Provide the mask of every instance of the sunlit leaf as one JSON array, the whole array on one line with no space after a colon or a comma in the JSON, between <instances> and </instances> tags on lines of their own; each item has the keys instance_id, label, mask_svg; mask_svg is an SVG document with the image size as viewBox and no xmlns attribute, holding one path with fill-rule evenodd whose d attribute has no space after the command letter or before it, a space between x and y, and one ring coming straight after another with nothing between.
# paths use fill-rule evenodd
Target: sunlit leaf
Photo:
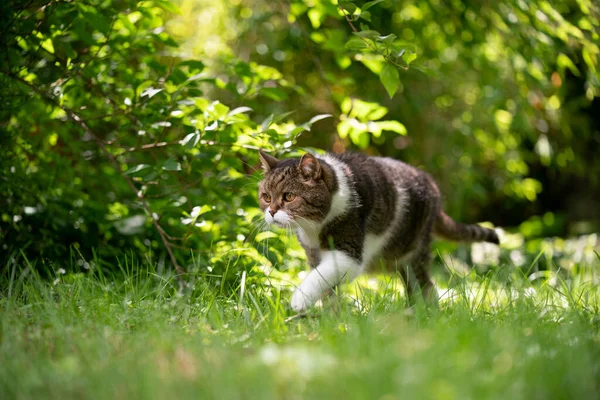
<instances>
[{"instance_id":1,"label":"sunlit leaf","mask_svg":"<svg viewBox=\"0 0 600 400\"><path fill-rule=\"evenodd\" d=\"M51 38L47 38L41 43L41 47L47 51L52 54L54 54L54 47Z\"/></svg>"},{"instance_id":2,"label":"sunlit leaf","mask_svg":"<svg viewBox=\"0 0 600 400\"><path fill-rule=\"evenodd\" d=\"M151 167L151 165L145 164L139 164L134 167L132 167L125 172L125 174L129 175L133 175L138 173Z\"/></svg>"},{"instance_id":3,"label":"sunlit leaf","mask_svg":"<svg viewBox=\"0 0 600 400\"><path fill-rule=\"evenodd\" d=\"M194 148L196 146L200 139L200 134L198 133L190 133L183 139L182 139L180 143L188 149Z\"/></svg>"},{"instance_id":4,"label":"sunlit leaf","mask_svg":"<svg viewBox=\"0 0 600 400\"><path fill-rule=\"evenodd\" d=\"M245 106L240 106L242 107L238 107L230 111L228 115L231 116L239 114L246 113L252 111L252 108Z\"/></svg>"},{"instance_id":5,"label":"sunlit leaf","mask_svg":"<svg viewBox=\"0 0 600 400\"><path fill-rule=\"evenodd\" d=\"M365 131L359 130L351 130L350 133L350 138L354 144L358 146L359 148L364 149L368 147L370 140L369 134Z\"/></svg>"},{"instance_id":6,"label":"sunlit leaf","mask_svg":"<svg viewBox=\"0 0 600 400\"><path fill-rule=\"evenodd\" d=\"M212 121L211 123L207 125L204 129L204 131L213 131L217 130L219 125L218 126L218 121Z\"/></svg>"},{"instance_id":7,"label":"sunlit leaf","mask_svg":"<svg viewBox=\"0 0 600 400\"><path fill-rule=\"evenodd\" d=\"M332 117L332 115L330 114L320 114L322 115L317 115L313 117L309 120L309 124L311 125L321 120Z\"/></svg>"},{"instance_id":8,"label":"sunlit leaf","mask_svg":"<svg viewBox=\"0 0 600 400\"><path fill-rule=\"evenodd\" d=\"M387 120L385 121L380 121L374 122L372 123L376 125L378 129L390 131L395 132L401 135L406 135L407 133L406 127L404 125L397 121L391 120Z\"/></svg>"},{"instance_id":9,"label":"sunlit leaf","mask_svg":"<svg viewBox=\"0 0 600 400\"><path fill-rule=\"evenodd\" d=\"M364 49L368 47L364 40L361 39L357 37L352 37L346 42L345 46L348 50L359 51Z\"/></svg>"},{"instance_id":10,"label":"sunlit leaf","mask_svg":"<svg viewBox=\"0 0 600 400\"><path fill-rule=\"evenodd\" d=\"M278 236L277 234L271 231L263 231L265 232L261 232L256 235L255 240L258 242L260 242L264 240L274 238Z\"/></svg>"},{"instance_id":11,"label":"sunlit leaf","mask_svg":"<svg viewBox=\"0 0 600 400\"><path fill-rule=\"evenodd\" d=\"M568 69L576 76L580 76L580 73L578 69L571 59L566 55L564 54L559 54L556 61L558 66L563 69Z\"/></svg>"},{"instance_id":12,"label":"sunlit leaf","mask_svg":"<svg viewBox=\"0 0 600 400\"><path fill-rule=\"evenodd\" d=\"M345 139L349 134L352 129L352 127L349 121L347 120L343 120L338 124L337 128L338 134L340 138Z\"/></svg>"},{"instance_id":13,"label":"sunlit leaf","mask_svg":"<svg viewBox=\"0 0 600 400\"><path fill-rule=\"evenodd\" d=\"M163 88L156 88L150 87L146 89L141 93L142 98L143 97L153 98L151 97L153 97L164 90Z\"/></svg>"},{"instance_id":14,"label":"sunlit leaf","mask_svg":"<svg viewBox=\"0 0 600 400\"><path fill-rule=\"evenodd\" d=\"M412 61L414 61L417 57L417 55L411 51L410 50L406 50L401 56L407 65L410 65Z\"/></svg>"}]
</instances>

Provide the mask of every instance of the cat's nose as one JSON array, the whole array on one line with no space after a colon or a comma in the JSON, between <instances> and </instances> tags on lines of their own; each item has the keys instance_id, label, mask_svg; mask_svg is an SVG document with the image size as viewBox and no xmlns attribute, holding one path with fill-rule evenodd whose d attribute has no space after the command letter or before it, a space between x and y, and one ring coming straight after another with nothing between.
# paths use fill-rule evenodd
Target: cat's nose
<instances>
[{"instance_id":1,"label":"cat's nose","mask_svg":"<svg viewBox=\"0 0 600 400\"><path fill-rule=\"evenodd\" d=\"M273 215L277 212L273 210L274 209L269 208L269 214L270 212L271 216L275 216Z\"/></svg>"}]
</instances>

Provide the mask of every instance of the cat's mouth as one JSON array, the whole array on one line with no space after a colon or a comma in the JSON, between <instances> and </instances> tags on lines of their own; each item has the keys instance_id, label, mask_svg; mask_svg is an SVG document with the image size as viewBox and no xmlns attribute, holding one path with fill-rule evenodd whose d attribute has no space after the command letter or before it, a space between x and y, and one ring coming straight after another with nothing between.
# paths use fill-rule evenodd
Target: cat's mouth
<instances>
[{"instance_id":1,"label":"cat's mouth","mask_svg":"<svg viewBox=\"0 0 600 400\"><path fill-rule=\"evenodd\" d=\"M274 225L281 228L286 228L290 226L293 219L289 214L282 210L278 210L276 213L272 214L270 210L265 212L265 221L270 225Z\"/></svg>"}]
</instances>

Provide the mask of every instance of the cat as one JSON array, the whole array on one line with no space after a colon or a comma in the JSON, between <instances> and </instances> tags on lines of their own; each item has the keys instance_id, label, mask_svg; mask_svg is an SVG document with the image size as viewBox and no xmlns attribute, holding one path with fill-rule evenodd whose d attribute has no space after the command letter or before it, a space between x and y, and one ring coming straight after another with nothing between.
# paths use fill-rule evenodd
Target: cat
<instances>
[{"instance_id":1,"label":"cat","mask_svg":"<svg viewBox=\"0 0 600 400\"><path fill-rule=\"evenodd\" d=\"M259 204L267 224L285 228L294 228L312 269L292 295L291 308L297 312L304 312L323 296L344 281L350 281L371 268L376 260L383 258L387 266L400 273L405 285L409 300L413 303L417 294L429 300L437 301L437 293L428 273L432 235L455 241L483 241L500 244L496 232L479 226L462 224L451 219L441 208L440 192L432 177L423 171L395 159L369 156L359 153L327 154L319 157L306 152L301 158L278 159L260 150L259 155L264 173L258 192Z\"/></svg>"}]
</instances>

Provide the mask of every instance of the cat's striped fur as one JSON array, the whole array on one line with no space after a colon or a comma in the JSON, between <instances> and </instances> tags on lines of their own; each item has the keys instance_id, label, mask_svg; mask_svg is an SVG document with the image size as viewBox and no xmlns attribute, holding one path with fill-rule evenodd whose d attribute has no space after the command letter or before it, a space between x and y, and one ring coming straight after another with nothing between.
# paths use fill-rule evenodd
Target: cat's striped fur
<instances>
[{"instance_id":1,"label":"cat's striped fur","mask_svg":"<svg viewBox=\"0 0 600 400\"><path fill-rule=\"evenodd\" d=\"M357 153L331 154L316 157L308 153L299 159L278 160L263 152L259 152L265 175L259 187L259 202L267 223L279 226L293 226L297 231L298 237L307 254L312 270L292 296L292 309L303 312L324 294L344 280L350 280L372 268L378 259L384 259L386 266L402 274L410 299L419 291L428 298L437 298L428 270L432 235L458 241L486 241L499 244L495 231L475 225L457 223L442 211L439 189L429 174L404 163L390 158L372 157Z\"/></svg>"}]
</instances>

